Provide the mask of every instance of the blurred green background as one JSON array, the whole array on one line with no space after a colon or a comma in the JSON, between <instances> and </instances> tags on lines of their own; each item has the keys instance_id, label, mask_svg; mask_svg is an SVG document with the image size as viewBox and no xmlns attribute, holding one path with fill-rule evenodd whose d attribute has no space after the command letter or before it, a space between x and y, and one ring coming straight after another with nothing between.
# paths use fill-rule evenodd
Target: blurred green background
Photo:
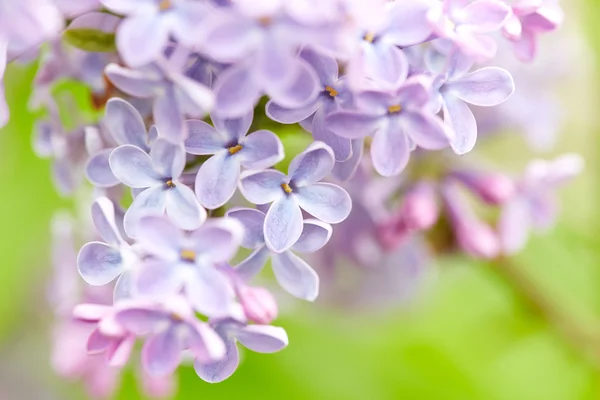
<instances>
[{"instance_id":1,"label":"blurred green background","mask_svg":"<svg viewBox=\"0 0 600 400\"><path fill-rule=\"evenodd\" d=\"M600 399L600 216L598 211L600 170L597 154L600 147L600 105L597 57L600 53L600 3L596 0L564 2L567 13L566 29L581 31L590 49L581 59L592 67L564 92L564 110L578 118L568 118L557 152L578 151L586 157L586 172L563 191L564 212L555 231L532 239L526 251L514 259L513 266L533 282L533 288L570 320L560 329L555 318L530 304L518 284L489 265L462 258L449 258L435 265L436 279L416 301L407 307L365 311L334 309L324 304L294 304L294 311L275 321L289 331L290 347L274 356L246 353L237 374L222 384L210 385L199 380L191 368L181 368L178 399L326 399L537 400ZM84 399L81 387L59 381L49 368L50 312L45 310L45 287L50 271L49 244L49 220L56 210L71 205L57 196L51 184L48 161L35 158L31 149L32 115L25 110L34 67L19 69L12 67L7 74L6 88L12 116L10 124L0 132L0 181L3 187L0 199L0 253L4 258L0 274L0 400ZM525 149L517 153L513 149L524 145L513 137L494 152L495 160L520 170L529 157ZM132 372L126 375L118 399L140 399ZM572 322L599 340L584 343Z\"/></svg>"}]
</instances>

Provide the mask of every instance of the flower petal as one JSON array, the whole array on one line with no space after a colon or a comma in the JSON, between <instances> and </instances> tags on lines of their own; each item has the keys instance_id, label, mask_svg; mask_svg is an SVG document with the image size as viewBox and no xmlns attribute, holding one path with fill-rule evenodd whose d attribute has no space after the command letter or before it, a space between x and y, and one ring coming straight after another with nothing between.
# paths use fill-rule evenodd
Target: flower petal
<instances>
[{"instance_id":1,"label":"flower petal","mask_svg":"<svg viewBox=\"0 0 600 400\"><path fill-rule=\"evenodd\" d=\"M389 7L386 11L390 17L391 22L384 32L384 39L397 46L404 47L424 42L432 34L432 30L427 20L427 13L431 8L431 4L426 1L415 0L417 1L397 2L389 3Z\"/></svg>"},{"instance_id":2,"label":"flower petal","mask_svg":"<svg viewBox=\"0 0 600 400\"><path fill-rule=\"evenodd\" d=\"M108 130L112 136L119 145L130 144L138 147L148 152L148 141L147 134L143 119L138 111L129 103L122 99L113 97L106 103L105 116L103 121L104 125Z\"/></svg>"},{"instance_id":3,"label":"flower petal","mask_svg":"<svg viewBox=\"0 0 600 400\"><path fill-rule=\"evenodd\" d=\"M264 230L265 243L271 250L278 253L287 250L297 241L301 234L303 225L303 220L300 208L292 196L284 196L273 203L266 214Z\"/></svg>"},{"instance_id":4,"label":"flower petal","mask_svg":"<svg viewBox=\"0 0 600 400\"><path fill-rule=\"evenodd\" d=\"M91 214L93 223L96 228L97 232L104 241L113 247L117 247L123 243L123 240L121 236L120 231L115 218L115 207L112 201L106 197L98 197L93 203L91 207Z\"/></svg>"},{"instance_id":5,"label":"flower petal","mask_svg":"<svg viewBox=\"0 0 600 400\"><path fill-rule=\"evenodd\" d=\"M219 75L214 87L214 92L216 99L215 109L219 116L224 117L240 117L253 110L261 95L261 89L254 81L249 69L244 65L240 65L229 68Z\"/></svg>"},{"instance_id":6,"label":"flower petal","mask_svg":"<svg viewBox=\"0 0 600 400\"><path fill-rule=\"evenodd\" d=\"M227 210L226 217L238 220L244 226L244 237L242 241L241 246L246 248L253 249L264 245L263 227L265 218L265 214L261 211L255 209L245 208L236 208Z\"/></svg>"},{"instance_id":7,"label":"flower petal","mask_svg":"<svg viewBox=\"0 0 600 400\"><path fill-rule=\"evenodd\" d=\"M234 302L234 293L229 282L226 277L213 267L205 266L197 266L185 282L185 289L186 295L192 306L195 310L207 316L216 318L229 316L231 312Z\"/></svg>"},{"instance_id":8,"label":"flower petal","mask_svg":"<svg viewBox=\"0 0 600 400\"><path fill-rule=\"evenodd\" d=\"M318 99L298 108L285 108L271 100L266 104L265 111L266 115L271 119L277 122L285 124L290 124L297 123L311 116L320 106L320 102Z\"/></svg>"},{"instance_id":9,"label":"flower petal","mask_svg":"<svg viewBox=\"0 0 600 400\"><path fill-rule=\"evenodd\" d=\"M102 242L91 242L84 245L81 249L77 258L78 271L82 277L88 284L96 286L102 286L107 284L113 280L123 272L123 261L120 252L116 249Z\"/></svg>"},{"instance_id":10,"label":"flower petal","mask_svg":"<svg viewBox=\"0 0 600 400\"><path fill-rule=\"evenodd\" d=\"M213 363L207 364L202 363L196 360L194 364L194 368L199 377L205 381L211 383L216 383L224 381L234 373L239 364L239 352L236 343L232 338L225 341L226 349L226 354L221 360Z\"/></svg>"},{"instance_id":11,"label":"flower petal","mask_svg":"<svg viewBox=\"0 0 600 400\"><path fill-rule=\"evenodd\" d=\"M260 130L250 134L244 138L242 145L242 150L238 153L242 164L245 168L254 169L263 169L268 168L284 159L284 148L278 136L272 132L267 130Z\"/></svg>"},{"instance_id":12,"label":"flower petal","mask_svg":"<svg viewBox=\"0 0 600 400\"><path fill-rule=\"evenodd\" d=\"M172 77L172 79L175 85L175 98L182 113L194 118L203 118L207 113L213 109L215 101L213 93L210 88L183 75L176 75Z\"/></svg>"},{"instance_id":13,"label":"flower petal","mask_svg":"<svg viewBox=\"0 0 600 400\"><path fill-rule=\"evenodd\" d=\"M193 191L187 186L178 182L175 187L167 189L166 194L166 212L170 220L176 225L182 229L187 230L191 230L199 228L207 217L206 211L200 204Z\"/></svg>"},{"instance_id":14,"label":"flower petal","mask_svg":"<svg viewBox=\"0 0 600 400\"><path fill-rule=\"evenodd\" d=\"M111 187L120 183L119 179L115 177L110 167L109 160L110 155L114 149L110 148L101 151L90 158L87 162L85 168L85 173L87 178L94 186L101 187Z\"/></svg>"},{"instance_id":15,"label":"flower petal","mask_svg":"<svg viewBox=\"0 0 600 400\"><path fill-rule=\"evenodd\" d=\"M223 150L213 156L203 163L197 173L195 183L195 191L200 204L209 209L216 209L224 205L234 194L239 180L240 170L239 157L234 155L230 155L228 151Z\"/></svg>"},{"instance_id":16,"label":"flower petal","mask_svg":"<svg viewBox=\"0 0 600 400\"><path fill-rule=\"evenodd\" d=\"M348 160L341 162L337 162L332 171L332 176L339 180L344 181L348 180L353 176L357 169L361 161L364 150L364 139L355 139L351 140L352 148L352 156Z\"/></svg>"},{"instance_id":17,"label":"flower petal","mask_svg":"<svg viewBox=\"0 0 600 400\"><path fill-rule=\"evenodd\" d=\"M351 140L347 138L339 136L332 132L328 127L325 121L326 116L328 114L327 106L323 106L314 114L312 128L313 138L317 141L321 141L330 146L334 154L335 161L344 161L351 157L352 151Z\"/></svg>"},{"instance_id":18,"label":"flower petal","mask_svg":"<svg viewBox=\"0 0 600 400\"><path fill-rule=\"evenodd\" d=\"M314 70L317 74L321 83L326 85L335 83L338 79L338 65L336 59L328 55L322 54L308 47L304 47L300 53L300 57L308 62L308 63Z\"/></svg>"},{"instance_id":19,"label":"flower petal","mask_svg":"<svg viewBox=\"0 0 600 400\"><path fill-rule=\"evenodd\" d=\"M237 220L230 218L212 218L205 224L191 234L189 237L192 243L193 249L197 254L210 263L216 263L225 262L231 259L236 253L243 239L244 232L242 224Z\"/></svg>"},{"instance_id":20,"label":"flower petal","mask_svg":"<svg viewBox=\"0 0 600 400\"><path fill-rule=\"evenodd\" d=\"M408 137L400 123L398 118L390 118L387 126L377 132L374 137L371 146L371 153L373 164L377 172L382 175L387 177L397 175L402 172L408 163L410 155L410 145Z\"/></svg>"},{"instance_id":21,"label":"flower petal","mask_svg":"<svg viewBox=\"0 0 600 400\"><path fill-rule=\"evenodd\" d=\"M133 188L144 188L156 185L162 182L160 174L155 171L152 161L149 155L145 153L142 149L132 145L122 145L113 150L109 158L109 164L114 175L122 182L126 185Z\"/></svg>"},{"instance_id":22,"label":"flower petal","mask_svg":"<svg viewBox=\"0 0 600 400\"><path fill-rule=\"evenodd\" d=\"M160 86L157 78L152 76L144 71L138 70L131 70L113 63L111 63L106 67L104 72L111 82L122 91L132 96L140 98L146 98L153 97Z\"/></svg>"},{"instance_id":23,"label":"flower petal","mask_svg":"<svg viewBox=\"0 0 600 400\"><path fill-rule=\"evenodd\" d=\"M289 176L294 185L301 186L311 184L319 181L326 177L332 170L335 162L333 152L329 146L322 142L313 142L301 153L296 156L291 162L288 171Z\"/></svg>"},{"instance_id":24,"label":"flower petal","mask_svg":"<svg viewBox=\"0 0 600 400\"><path fill-rule=\"evenodd\" d=\"M161 324L166 321L168 317L162 312L152 309L137 307L122 309L115 314L115 321L128 331L140 336L148 334Z\"/></svg>"},{"instance_id":25,"label":"flower petal","mask_svg":"<svg viewBox=\"0 0 600 400\"><path fill-rule=\"evenodd\" d=\"M174 372L180 364L182 356L182 341L175 328L171 327L163 331L150 337L146 341L142 350L142 363L145 372L152 376L165 376Z\"/></svg>"},{"instance_id":26,"label":"flower petal","mask_svg":"<svg viewBox=\"0 0 600 400\"><path fill-rule=\"evenodd\" d=\"M495 31L501 29L504 24L511 14L512 14L510 6L501 1L493 0L476 0L467 5L461 10L461 23L469 25L469 29L479 32L484 33Z\"/></svg>"},{"instance_id":27,"label":"flower petal","mask_svg":"<svg viewBox=\"0 0 600 400\"><path fill-rule=\"evenodd\" d=\"M154 143L150 152L150 155L154 169L160 176L172 179L177 179L182 173L185 166L185 151L182 145L177 145L163 139L158 138Z\"/></svg>"},{"instance_id":28,"label":"flower petal","mask_svg":"<svg viewBox=\"0 0 600 400\"><path fill-rule=\"evenodd\" d=\"M328 223L338 223L347 218L351 210L352 206L351 198L345 190L336 185L328 183L316 183L311 185L299 188L294 192L296 200L299 206L313 216L318 219Z\"/></svg>"},{"instance_id":29,"label":"flower petal","mask_svg":"<svg viewBox=\"0 0 600 400\"><path fill-rule=\"evenodd\" d=\"M304 253L312 253L317 251L327 244L333 232L332 227L328 224L316 219L308 219L304 221L303 230L301 235L297 242L292 246L292 250Z\"/></svg>"},{"instance_id":30,"label":"flower petal","mask_svg":"<svg viewBox=\"0 0 600 400\"><path fill-rule=\"evenodd\" d=\"M213 127L204 121L196 120L189 120L184 123L186 123L188 134L188 138L184 141L186 152L196 155L209 155L214 154L226 148L227 144L227 139L222 135Z\"/></svg>"},{"instance_id":31,"label":"flower petal","mask_svg":"<svg viewBox=\"0 0 600 400\"><path fill-rule=\"evenodd\" d=\"M222 338L214 331L212 327L207 324L194 319L188 323L190 327L191 333L188 340L188 344L196 360L203 363L211 363L222 359L226 354L226 347Z\"/></svg>"},{"instance_id":32,"label":"flower petal","mask_svg":"<svg viewBox=\"0 0 600 400\"><path fill-rule=\"evenodd\" d=\"M161 94L156 97L153 104L153 116L160 136L174 143L180 143L184 141L187 133L185 129L184 119L177 100L174 87L168 84L164 89Z\"/></svg>"},{"instance_id":33,"label":"flower petal","mask_svg":"<svg viewBox=\"0 0 600 400\"><path fill-rule=\"evenodd\" d=\"M504 254L510 255L518 253L525 245L529 237L531 226L531 219L529 205L521 198L516 198L515 200L505 203L502 210L499 222L498 231L501 246Z\"/></svg>"},{"instance_id":34,"label":"flower petal","mask_svg":"<svg viewBox=\"0 0 600 400\"><path fill-rule=\"evenodd\" d=\"M454 152L461 155L467 153L473 149L477 139L477 127L475 118L472 112L467 105L461 100L451 95L445 95L443 109L445 123L449 125L454 132L453 137L451 140L451 145Z\"/></svg>"},{"instance_id":35,"label":"flower petal","mask_svg":"<svg viewBox=\"0 0 600 400\"><path fill-rule=\"evenodd\" d=\"M285 195L281 186L283 183L287 183L287 177L281 172L274 170L266 170L257 172L253 171L245 171L241 174L239 188L244 197L253 204L266 204L274 201Z\"/></svg>"},{"instance_id":36,"label":"flower petal","mask_svg":"<svg viewBox=\"0 0 600 400\"><path fill-rule=\"evenodd\" d=\"M378 130L381 124L382 117L374 115L370 115L364 114L358 111L348 111L344 110L342 111L335 112L326 117L325 124L332 132L341 137L352 139L364 138L373 134Z\"/></svg>"},{"instance_id":37,"label":"flower petal","mask_svg":"<svg viewBox=\"0 0 600 400\"><path fill-rule=\"evenodd\" d=\"M147 189L138 194L125 214L123 223L125 231L130 238L136 238L139 231L139 223L142 217L149 215L163 215L165 211L167 202L167 197L166 190L161 186Z\"/></svg>"},{"instance_id":38,"label":"flower petal","mask_svg":"<svg viewBox=\"0 0 600 400\"><path fill-rule=\"evenodd\" d=\"M253 252L245 259L236 266L235 271L237 276L246 281L248 281L258 274L262 270L271 254L271 251L265 246L263 246L258 248Z\"/></svg>"},{"instance_id":39,"label":"flower petal","mask_svg":"<svg viewBox=\"0 0 600 400\"><path fill-rule=\"evenodd\" d=\"M211 116L211 119L217 131L221 134L226 137L228 141L237 141L244 137L251 127L254 115L254 110L251 111L237 118L221 118L217 116Z\"/></svg>"},{"instance_id":40,"label":"flower petal","mask_svg":"<svg viewBox=\"0 0 600 400\"><path fill-rule=\"evenodd\" d=\"M167 42L169 33L168 26L161 21L158 13L156 16L146 13L143 14L131 16L123 20L117 29L117 45L119 53L127 64L133 67L139 67L150 63L158 58Z\"/></svg>"},{"instance_id":41,"label":"flower petal","mask_svg":"<svg viewBox=\"0 0 600 400\"><path fill-rule=\"evenodd\" d=\"M439 150L448 147L450 143L450 131L437 116L424 112L412 112L407 111L402 121L406 134L420 147L429 150Z\"/></svg>"},{"instance_id":42,"label":"flower petal","mask_svg":"<svg viewBox=\"0 0 600 400\"><path fill-rule=\"evenodd\" d=\"M514 82L510 73L502 68L492 67L486 67L470 73L460 78L445 84L443 90L448 92L462 100L468 103L480 106L494 106L506 101L514 91L515 87Z\"/></svg>"},{"instance_id":43,"label":"flower petal","mask_svg":"<svg viewBox=\"0 0 600 400\"><path fill-rule=\"evenodd\" d=\"M239 342L250 350L261 353L271 353L279 351L286 347L289 343L286 331L282 328L268 325L248 325L237 332L236 337Z\"/></svg>"},{"instance_id":44,"label":"flower petal","mask_svg":"<svg viewBox=\"0 0 600 400\"><path fill-rule=\"evenodd\" d=\"M276 279L281 287L293 296L310 301L314 301L317 298L319 290L319 278L316 272L303 260L290 251L286 251L278 254L273 254L272 259L272 266Z\"/></svg>"},{"instance_id":45,"label":"flower petal","mask_svg":"<svg viewBox=\"0 0 600 400\"><path fill-rule=\"evenodd\" d=\"M161 215L148 215L140 219L139 224L139 234L137 237L137 242L144 251L162 260L175 260L179 259L179 252L185 240L185 236L183 232L166 218Z\"/></svg>"},{"instance_id":46,"label":"flower petal","mask_svg":"<svg viewBox=\"0 0 600 400\"><path fill-rule=\"evenodd\" d=\"M143 262L140 266L139 270L135 272L134 283L134 293L142 299L147 299L155 301L165 300L180 292L184 284L185 277L180 267L172 262L150 259Z\"/></svg>"},{"instance_id":47,"label":"flower petal","mask_svg":"<svg viewBox=\"0 0 600 400\"><path fill-rule=\"evenodd\" d=\"M297 65L297 72L294 80L288 85L284 87L275 86L273 85L265 89L273 101L285 108L297 108L302 107L316 100L322 88L316 73L308 63L300 59L296 59Z\"/></svg>"}]
</instances>

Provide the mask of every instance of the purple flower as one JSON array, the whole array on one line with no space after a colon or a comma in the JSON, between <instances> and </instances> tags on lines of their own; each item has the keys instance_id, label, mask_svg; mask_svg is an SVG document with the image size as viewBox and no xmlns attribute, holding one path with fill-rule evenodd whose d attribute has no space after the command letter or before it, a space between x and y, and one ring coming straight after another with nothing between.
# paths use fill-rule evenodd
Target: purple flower
<instances>
[{"instance_id":1,"label":"purple flower","mask_svg":"<svg viewBox=\"0 0 600 400\"><path fill-rule=\"evenodd\" d=\"M251 110L263 92L283 107L292 108L301 107L315 99L320 89L317 75L305 61L297 56L298 49L313 38L315 30L305 28L288 17L283 11L280 3L237 2L234 6L217 11L206 24L201 49L211 57L220 62L234 64L219 76L214 88L216 99L216 110L224 117L239 117Z\"/></svg>"},{"instance_id":2,"label":"purple flower","mask_svg":"<svg viewBox=\"0 0 600 400\"><path fill-rule=\"evenodd\" d=\"M511 14L511 8L503 2L498 0L476 0L471 2L463 0L445 0L434 4L428 14L428 18L436 34L451 41L459 47L462 52L471 57L484 60L490 59L496 54L497 44L487 33L491 33L501 29Z\"/></svg>"},{"instance_id":3,"label":"purple flower","mask_svg":"<svg viewBox=\"0 0 600 400\"><path fill-rule=\"evenodd\" d=\"M141 219L138 245L153 257L147 259L139 269L135 284L138 294L143 297L153 299L161 299L178 293L183 289L192 306L200 313L213 317L229 316L234 310L234 291L228 279L216 268L220 264L225 263L236 254L243 237L243 229L239 222L232 219L211 219L198 229L188 234L183 232L163 217L149 216Z\"/></svg>"},{"instance_id":4,"label":"purple flower","mask_svg":"<svg viewBox=\"0 0 600 400\"><path fill-rule=\"evenodd\" d=\"M288 339L287 334L283 328L267 325L246 325L234 320L230 319L212 322L215 330L221 337L225 343L226 349L226 354L221 360L213 363L203 363L201 360L197 359L194 365L196 372L201 379L210 383L215 383L223 381L232 375L235 371L239 363L239 354L236 343L239 342L245 347L253 351L261 353L273 353L281 350L288 345Z\"/></svg>"},{"instance_id":5,"label":"purple flower","mask_svg":"<svg viewBox=\"0 0 600 400\"><path fill-rule=\"evenodd\" d=\"M504 204L499 222L499 233L503 252L510 255L518 252L525 246L531 230L545 231L553 225L557 217L558 211L558 201L555 193L558 188L579 174L583 168L583 159L577 154L565 154L552 161L535 160L530 163L517 187L517 192L513 199Z\"/></svg>"},{"instance_id":6,"label":"purple flower","mask_svg":"<svg viewBox=\"0 0 600 400\"><path fill-rule=\"evenodd\" d=\"M249 113L242 117L235 119L221 119L213 115L212 120L215 128L202 121L193 120L187 121L189 136L185 143L186 152L197 155L214 155L203 163L197 173L195 184L196 194L201 204L209 209L215 209L224 205L234 194L239 180L241 167L253 169L262 169L270 167L283 159L284 155L282 143L273 132L265 130L256 131L246 136L252 122L253 113Z\"/></svg>"},{"instance_id":7,"label":"purple flower","mask_svg":"<svg viewBox=\"0 0 600 400\"><path fill-rule=\"evenodd\" d=\"M181 143L187 136L184 121L184 115L196 118L201 118L212 109L214 101L213 95L209 88L187 77L177 70L170 64L164 62L160 65L152 64L143 68L133 70L124 68L116 64L109 64L105 70L105 74L117 88L130 95L137 98L153 98L153 117L159 131L159 135L175 143Z\"/></svg>"},{"instance_id":8,"label":"purple flower","mask_svg":"<svg viewBox=\"0 0 600 400\"><path fill-rule=\"evenodd\" d=\"M241 176L240 185L240 190L246 199L255 204L262 204L273 203L267 212L264 227L264 234L266 245L274 252L282 252L288 249L300 238L303 226L302 209L318 219L328 223L339 223L347 217L351 209L351 199L347 192L338 186L333 184L319 182L331 172L335 162L332 150L322 142L314 142L291 161L287 176L277 170L256 171L244 171Z\"/></svg>"},{"instance_id":9,"label":"purple flower","mask_svg":"<svg viewBox=\"0 0 600 400\"><path fill-rule=\"evenodd\" d=\"M121 145L110 154L109 163L113 174L124 184L135 189L141 189L125 214L124 225L126 233L133 238L139 236L138 224L141 217L146 214L152 213L161 215L165 213L177 225L183 229L192 230L198 228L206 218L206 211L200 205L193 191L179 180L185 166L185 152L183 146L173 144L163 139L157 139L154 143L149 155L140 148L132 145Z\"/></svg>"},{"instance_id":10,"label":"purple flower","mask_svg":"<svg viewBox=\"0 0 600 400\"><path fill-rule=\"evenodd\" d=\"M371 154L373 163L377 172L384 176L394 176L403 171L407 164L414 144L429 150L437 150L447 147L449 143L449 134L442 121L427 109L430 99L430 83L421 76L416 76L409 79L397 89L392 92L365 91L356 96L356 103L359 110L344 110L333 113L327 117L326 123L333 132L343 137L354 139L374 135L371 147Z\"/></svg>"},{"instance_id":11,"label":"purple flower","mask_svg":"<svg viewBox=\"0 0 600 400\"><path fill-rule=\"evenodd\" d=\"M338 78L338 66L336 60L332 57L320 54L309 48L304 48L299 55L312 66L319 77L321 90L319 96L313 101L301 107L293 108L286 108L271 100L266 104L266 114L275 121L286 124L295 123L303 121L303 127L309 125L315 140L322 141L331 147L337 161L347 160L352 155L352 148L350 140L339 136L330 131L325 123L325 117L331 113L340 109L352 102L352 95L342 80ZM311 120L308 124L306 120Z\"/></svg>"},{"instance_id":12,"label":"purple flower","mask_svg":"<svg viewBox=\"0 0 600 400\"><path fill-rule=\"evenodd\" d=\"M140 67L158 59L166 46L171 34L178 42L190 45L198 24L202 21L209 8L202 2L186 0L101 0L104 6L113 11L127 16L118 29L117 34L117 46L120 54L128 65L135 67Z\"/></svg>"},{"instance_id":13,"label":"purple flower","mask_svg":"<svg viewBox=\"0 0 600 400\"><path fill-rule=\"evenodd\" d=\"M451 145L456 154L464 154L472 150L477 140L477 124L474 115L466 103L486 107L498 105L507 100L514 91L515 87L511 74L506 70L496 67L486 67L469 73L473 62L456 50L449 58L449 67L447 73L438 77L435 82L439 88L445 121L452 129L454 134L451 140Z\"/></svg>"},{"instance_id":14,"label":"purple flower","mask_svg":"<svg viewBox=\"0 0 600 400\"><path fill-rule=\"evenodd\" d=\"M347 68L348 74L347 78L350 86L355 89L375 86L384 89L395 88L406 79L409 69L408 61L400 48L424 42L431 36L432 30L427 21L427 14L431 6L431 2L418 0L411 1L389 2L384 7L383 14L376 24L369 23L361 28L356 35L356 48L348 61Z\"/></svg>"},{"instance_id":15,"label":"purple flower","mask_svg":"<svg viewBox=\"0 0 600 400\"><path fill-rule=\"evenodd\" d=\"M512 6L512 14L504 26L503 31L504 35L512 42L514 51L517 57L524 62L532 62L537 53L537 42L539 34L550 32L558 28L562 23L564 16L562 9L556 0L538 0L534 1L524 0L518 0Z\"/></svg>"},{"instance_id":16,"label":"purple flower","mask_svg":"<svg viewBox=\"0 0 600 400\"><path fill-rule=\"evenodd\" d=\"M231 210L227 213L228 217L239 220L245 226L245 235L241 246L254 250L251 254L234 269L237 276L246 281L257 275L271 256L272 266L275 277L281 287L294 296L305 300L314 301L318 295L319 289L319 277L309 264L296 255L294 251L302 253L313 253L325 246L332 234L332 229L330 225L314 219L304 220L300 237L290 249L279 253L271 251L266 245L264 229L266 222L266 215L258 210L241 208Z\"/></svg>"},{"instance_id":17,"label":"purple flower","mask_svg":"<svg viewBox=\"0 0 600 400\"><path fill-rule=\"evenodd\" d=\"M64 15L68 17L73 17L85 13L99 9L101 5L99 0L55 0L56 5Z\"/></svg>"},{"instance_id":18,"label":"purple flower","mask_svg":"<svg viewBox=\"0 0 600 400\"><path fill-rule=\"evenodd\" d=\"M198 362L207 363L216 362L224 357L226 349L223 341L209 325L197 319L193 311L185 300L177 297L169 300L163 307L153 306L139 306L133 305L118 311L115 316L115 320L126 329L138 336L147 336L142 351L142 364L145 372L152 376L166 376L174 372L181 362L183 351L189 349Z\"/></svg>"},{"instance_id":19,"label":"purple flower","mask_svg":"<svg viewBox=\"0 0 600 400\"><path fill-rule=\"evenodd\" d=\"M107 103L103 122L103 126L108 132L105 138L100 138L109 142L102 150L96 151L86 164L86 176L91 183L98 187L110 187L120 183L119 179L113 174L109 164L109 159L110 155L115 148L120 145L131 145L136 146L146 152L150 152L150 143L155 140L156 129L151 130L152 136L147 134L143 119L138 111L130 103L118 98L112 98ZM91 135L95 131L88 131L85 135ZM85 139L89 142L92 138L88 137Z\"/></svg>"}]
</instances>

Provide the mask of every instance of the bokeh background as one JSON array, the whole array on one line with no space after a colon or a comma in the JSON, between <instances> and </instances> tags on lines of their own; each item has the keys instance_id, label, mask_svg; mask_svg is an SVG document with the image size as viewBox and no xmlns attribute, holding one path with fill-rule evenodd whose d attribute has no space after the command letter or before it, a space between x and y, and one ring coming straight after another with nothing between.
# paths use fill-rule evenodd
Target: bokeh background
<instances>
[{"instance_id":1,"label":"bokeh background","mask_svg":"<svg viewBox=\"0 0 600 400\"><path fill-rule=\"evenodd\" d=\"M291 346L276 355L246 354L237 373L223 384L211 385L202 382L189 367L180 369L178 399L290 399L559 400L600 399L600 163L597 156L600 148L600 63L600 2L596 0L565 0L567 19L564 29L546 38L545 45L552 49L552 41L567 33L581 36L581 50L564 54L575 67L561 90L562 105L566 118L555 153L578 151L586 158L586 171L562 192L563 214L554 231L533 238L525 251L510 262L514 273L500 272L495 266L461 257L447 257L430 266L418 296L409 302L378 307L345 307L345 301L284 304L277 323L287 329ZM0 132L0 337L0 400L85 399L85 394L77 384L60 381L53 373L49 364L51 313L46 300L46 285L51 272L49 224L55 210L72 207L71 201L57 197L49 177L50 161L38 159L30 148L34 117L26 108L35 67L10 67L5 82L12 115L10 124ZM478 151L513 171L520 171L532 154L518 136L510 136L487 146L483 141ZM117 398L130 400L143 398L136 389L134 371L127 372Z\"/></svg>"}]
</instances>

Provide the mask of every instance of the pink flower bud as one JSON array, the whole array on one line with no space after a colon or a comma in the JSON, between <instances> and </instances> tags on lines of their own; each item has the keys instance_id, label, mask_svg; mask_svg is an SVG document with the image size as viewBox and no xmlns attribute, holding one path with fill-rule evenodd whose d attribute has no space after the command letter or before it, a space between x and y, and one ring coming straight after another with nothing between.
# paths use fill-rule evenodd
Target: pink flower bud
<instances>
[{"instance_id":1,"label":"pink flower bud","mask_svg":"<svg viewBox=\"0 0 600 400\"><path fill-rule=\"evenodd\" d=\"M436 222L439 214L435 191L432 185L426 183L422 183L417 185L406 194L402 205L400 209L399 216L405 228L411 231L430 229Z\"/></svg>"},{"instance_id":2,"label":"pink flower bud","mask_svg":"<svg viewBox=\"0 0 600 400\"><path fill-rule=\"evenodd\" d=\"M477 220L473 220L460 224L455 230L458 243L462 250L473 257L487 259L492 259L498 256L500 252L500 241L497 235L490 226Z\"/></svg>"},{"instance_id":3,"label":"pink flower bud","mask_svg":"<svg viewBox=\"0 0 600 400\"><path fill-rule=\"evenodd\" d=\"M245 286L240 289L239 292L240 301L244 310L246 317L250 320L260 324L269 324L277 317L278 311L277 305L275 300L271 293L267 289L260 287L255 287Z\"/></svg>"},{"instance_id":4,"label":"pink flower bud","mask_svg":"<svg viewBox=\"0 0 600 400\"><path fill-rule=\"evenodd\" d=\"M502 173L496 172L483 173L471 172L461 172L453 175L458 179L474 193L479 198L483 201L491 205L500 205L511 199L514 195L516 191L516 186L514 180Z\"/></svg>"}]
</instances>

